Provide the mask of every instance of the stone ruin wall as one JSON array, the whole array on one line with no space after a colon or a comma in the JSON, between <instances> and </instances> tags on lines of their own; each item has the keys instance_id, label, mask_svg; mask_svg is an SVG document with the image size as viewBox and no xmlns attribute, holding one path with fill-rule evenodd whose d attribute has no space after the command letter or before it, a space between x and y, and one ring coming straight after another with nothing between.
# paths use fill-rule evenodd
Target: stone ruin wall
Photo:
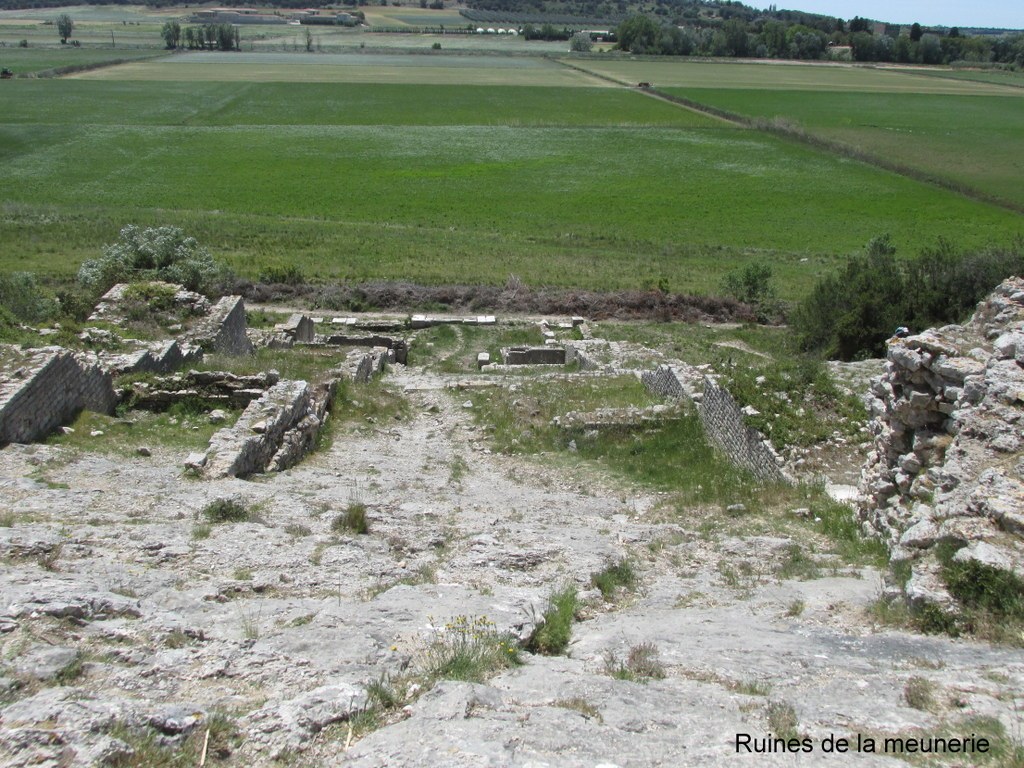
<instances>
[{"instance_id":1,"label":"stone ruin wall","mask_svg":"<svg viewBox=\"0 0 1024 768\"><path fill-rule=\"evenodd\" d=\"M730 393L709 377L705 377L703 395L698 404L698 411L707 436L736 464L747 469L762 482L785 482L789 480L780 467L781 460L762 434L744 422L742 412Z\"/></svg>"},{"instance_id":2,"label":"stone ruin wall","mask_svg":"<svg viewBox=\"0 0 1024 768\"><path fill-rule=\"evenodd\" d=\"M513 347L502 349L503 364L508 366L519 365L564 365L567 361L566 351L563 347L547 346L543 347Z\"/></svg>"},{"instance_id":3,"label":"stone ruin wall","mask_svg":"<svg viewBox=\"0 0 1024 768\"><path fill-rule=\"evenodd\" d=\"M286 439L289 432L298 429L313 429L313 439L329 404L329 397L323 395L318 403L315 399L313 387L305 381L285 380L277 383L248 405L234 425L215 433L205 454L199 459L190 456L187 465L200 469L203 476L209 478L230 477L244 477L271 469L282 469L289 465L287 454L277 457L281 449L304 444L303 438Z\"/></svg>"},{"instance_id":4,"label":"stone ruin wall","mask_svg":"<svg viewBox=\"0 0 1024 768\"><path fill-rule=\"evenodd\" d=\"M872 383L874 446L862 473L860 517L866 532L880 536L888 543L894 561L911 561L911 578L904 590L912 603L929 602L948 608L956 607L940 576L936 546L945 542L959 547L953 560L973 561L1024 576L1024 280L1013 278L1002 283L980 306L966 326L951 325L889 342L885 375Z\"/></svg>"},{"instance_id":5,"label":"stone ruin wall","mask_svg":"<svg viewBox=\"0 0 1024 768\"><path fill-rule=\"evenodd\" d=\"M202 349L198 347L182 346L175 340L167 342L157 342L135 352L123 353L100 353L99 357L102 366L114 376L144 372L159 374L166 374L177 370L186 365L201 361L203 357Z\"/></svg>"},{"instance_id":6,"label":"stone ruin wall","mask_svg":"<svg viewBox=\"0 0 1024 768\"><path fill-rule=\"evenodd\" d=\"M653 371L644 371L641 376L641 380L647 390L654 394L667 399L692 399L692 392L685 382L687 378L682 369L666 365L662 365Z\"/></svg>"},{"instance_id":7,"label":"stone ruin wall","mask_svg":"<svg viewBox=\"0 0 1024 768\"><path fill-rule=\"evenodd\" d=\"M760 480L770 482L792 482L781 468L781 459L761 433L745 424L741 410L727 390L691 366L675 366L663 365L654 371L643 372L641 381L649 391L662 397L677 399L689 399L695 402L705 433L711 442L721 449L734 463L750 471ZM694 391L703 383L703 394Z\"/></svg>"},{"instance_id":8,"label":"stone ruin wall","mask_svg":"<svg viewBox=\"0 0 1024 768\"><path fill-rule=\"evenodd\" d=\"M298 463L312 448L319 432L329 414L340 380L348 378L357 383L365 383L383 371L389 352L386 348L376 348L368 352L352 350L327 383L315 386L304 381L286 380L277 381L258 397L249 403L235 424L214 434L205 453L192 454L186 459L185 466L206 478L238 477L245 478L258 473L283 470Z\"/></svg>"},{"instance_id":9,"label":"stone ruin wall","mask_svg":"<svg viewBox=\"0 0 1024 768\"><path fill-rule=\"evenodd\" d=\"M57 427L73 419L77 413L84 409L111 414L117 402L110 374L103 370L94 359L59 348L45 348L26 355L17 371L0 385L0 445L15 442L24 443L42 439Z\"/></svg>"}]
</instances>

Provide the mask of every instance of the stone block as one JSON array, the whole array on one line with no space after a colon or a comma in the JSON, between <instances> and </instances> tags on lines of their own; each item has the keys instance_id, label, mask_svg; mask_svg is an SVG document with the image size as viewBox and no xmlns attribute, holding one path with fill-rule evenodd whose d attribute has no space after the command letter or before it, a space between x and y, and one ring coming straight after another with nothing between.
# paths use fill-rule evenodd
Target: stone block
<instances>
[{"instance_id":1,"label":"stone block","mask_svg":"<svg viewBox=\"0 0 1024 768\"><path fill-rule=\"evenodd\" d=\"M566 361L566 349L559 347L546 346L542 347L516 347L506 348L502 350L503 361L505 365L564 365Z\"/></svg>"},{"instance_id":2,"label":"stone block","mask_svg":"<svg viewBox=\"0 0 1024 768\"><path fill-rule=\"evenodd\" d=\"M208 315L199 322L189 335L189 339L207 351L230 355L252 354L253 350L252 344L248 338L244 302L241 296L227 296L220 299Z\"/></svg>"},{"instance_id":3,"label":"stone block","mask_svg":"<svg viewBox=\"0 0 1024 768\"><path fill-rule=\"evenodd\" d=\"M278 326L282 332L291 337L294 341L304 343L310 343L314 341L315 337L315 326L312 319L305 315L298 313L293 313L286 322Z\"/></svg>"}]
</instances>

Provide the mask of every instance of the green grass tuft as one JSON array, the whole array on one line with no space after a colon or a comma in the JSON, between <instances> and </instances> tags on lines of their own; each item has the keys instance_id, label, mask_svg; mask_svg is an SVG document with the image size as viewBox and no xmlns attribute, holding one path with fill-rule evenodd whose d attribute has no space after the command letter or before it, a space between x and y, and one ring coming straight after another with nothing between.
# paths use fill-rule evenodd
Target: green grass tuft
<instances>
[{"instance_id":1,"label":"green grass tuft","mask_svg":"<svg viewBox=\"0 0 1024 768\"><path fill-rule=\"evenodd\" d=\"M637 585L637 577L631 561L625 559L609 565L600 571L591 574L591 584L600 591L604 599L608 601L613 600L619 587L630 591Z\"/></svg>"},{"instance_id":2,"label":"green grass tuft","mask_svg":"<svg viewBox=\"0 0 1024 768\"><path fill-rule=\"evenodd\" d=\"M605 663L606 672L615 679L626 680L643 683L653 679L662 679L666 677L666 672L660 660L658 648L652 643L641 643L631 647L624 661L620 661L613 653L606 656Z\"/></svg>"},{"instance_id":3,"label":"green grass tuft","mask_svg":"<svg viewBox=\"0 0 1024 768\"><path fill-rule=\"evenodd\" d=\"M254 517L253 509L243 501L231 498L221 498L208 503L201 511L200 515L213 524L240 522L250 521Z\"/></svg>"},{"instance_id":4,"label":"green grass tuft","mask_svg":"<svg viewBox=\"0 0 1024 768\"><path fill-rule=\"evenodd\" d=\"M575 586L569 585L555 592L549 597L548 606L542 615L542 623L536 626L526 644L526 650L544 655L558 655L565 652L571 639L572 627L579 604Z\"/></svg>"},{"instance_id":5,"label":"green grass tuft","mask_svg":"<svg viewBox=\"0 0 1024 768\"><path fill-rule=\"evenodd\" d=\"M345 510L334 518L331 524L331 530L338 533L345 532L350 532L361 535L368 534L370 530L366 505L360 502L351 502Z\"/></svg>"},{"instance_id":6,"label":"green grass tuft","mask_svg":"<svg viewBox=\"0 0 1024 768\"><path fill-rule=\"evenodd\" d=\"M493 622L482 616L472 617L458 616L446 624L443 629L435 633L422 651L418 666L419 672L431 682L444 679L481 683L499 671L521 664L518 645L511 637L496 630Z\"/></svg>"}]
</instances>

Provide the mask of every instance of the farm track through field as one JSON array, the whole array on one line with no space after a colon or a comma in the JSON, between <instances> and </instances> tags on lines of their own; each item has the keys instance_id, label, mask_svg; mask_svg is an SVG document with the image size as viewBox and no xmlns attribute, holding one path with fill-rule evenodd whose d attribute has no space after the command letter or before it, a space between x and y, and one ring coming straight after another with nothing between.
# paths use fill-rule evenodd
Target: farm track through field
<instances>
[{"instance_id":1,"label":"farm track through field","mask_svg":"<svg viewBox=\"0 0 1024 768\"><path fill-rule=\"evenodd\" d=\"M1024 213L1024 205L982 191L974 187L887 159L848 144L803 131L784 124L749 117L702 103L685 97L667 93L652 86L638 90L649 96L727 123L735 127L750 128L785 138L843 157L850 158L895 174L956 193L973 200L993 205L1017 213ZM627 88L635 88L632 84L606 74L594 72L559 59L563 65L582 72L588 72L608 82Z\"/></svg>"},{"instance_id":2,"label":"farm track through field","mask_svg":"<svg viewBox=\"0 0 1024 768\"><path fill-rule=\"evenodd\" d=\"M680 100L650 88L636 88L637 91L648 97L667 102L676 106L681 106L695 113L726 123L733 127L749 127L745 122L716 112L696 103L690 104L684 103ZM560 64L581 73L590 75L600 80L634 90L634 86L611 76L590 71L563 60L555 60Z\"/></svg>"}]
</instances>

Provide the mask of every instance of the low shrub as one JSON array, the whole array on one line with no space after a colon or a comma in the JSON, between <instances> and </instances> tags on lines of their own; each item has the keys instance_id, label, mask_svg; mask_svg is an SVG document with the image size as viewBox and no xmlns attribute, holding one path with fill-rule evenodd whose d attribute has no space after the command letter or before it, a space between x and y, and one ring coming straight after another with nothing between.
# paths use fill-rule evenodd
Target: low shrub
<instances>
[{"instance_id":1,"label":"low shrub","mask_svg":"<svg viewBox=\"0 0 1024 768\"><path fill-rule=\"evenodd\" d=\"M117 242L105 247L100 257L83 262L78 273L78 281L96 295L101 294L117 283L155 279L180 284L192 291L208 291L223 271L204 247L177 227L163 227L143 229L131 225L122 229Z\"/></svg>"},{"instance_id":2,"label":"low shrub","mask_svg":"<svg viewBox=\"0 0 1024 768\"><path fill-rule=\"evenodd\" d=\"M1019 239L1010 245L967 252L957 251L949 242L940 240L936 247L924 250L914 259L900 262L887 235L870 241L865 254L851 258L840 271L823 277L791 315L791 321L803 349L829 357L848 360L884 356L886 341L900 325L917 332L931 326L963 321L978 303L1004 279L1024 272L1024 240Z\"/></svg>"},{"instance_id":3,"label":"low shrub","mask_svg":"<svg viewBox=\"0 0 1024 768\"><path fill-rule=\"evenodd\" d=\"M15 272L0 275L0 310L4 310L14 319L22 323L37 324L54 318L59 314L60 306L56 299L42 288L34 274L26 272Z\"/></svg>"}]
</instances>

